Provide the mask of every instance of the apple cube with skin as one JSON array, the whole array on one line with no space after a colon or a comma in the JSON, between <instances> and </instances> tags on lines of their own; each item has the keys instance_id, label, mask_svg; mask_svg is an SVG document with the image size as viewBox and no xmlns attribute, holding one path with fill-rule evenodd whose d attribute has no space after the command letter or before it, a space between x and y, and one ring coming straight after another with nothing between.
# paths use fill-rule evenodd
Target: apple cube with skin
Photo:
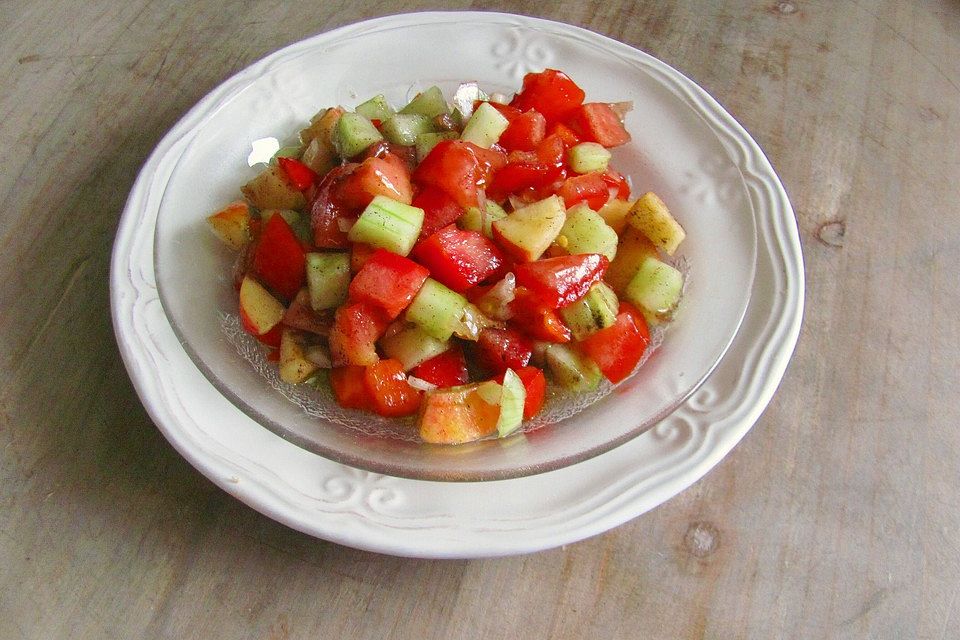
<instances>
[{"instance_id":1,"label":"apple cube with skin","mask_svg":"<svg viewBox=\"0 0 960 640\"><path fill-rule=\"evenodd\" d=\"M239 294L239 310L244 327L256 335L264 335L276 326L283 318L285 311L283 304L278 300L258 282L249 276L245 276L241 283Z\"/></svg>"},{"instance_id":2,"label":"apple cube with skin","mask_svg":"<svg viewBox=\"0 0 960 640\"><path fill-rule=\"evenodd\" d=\"M284 328L281 335L281 339L278 364L280 377L284 382L295 384L305 381L319 369L318 365L307 358L302 334L296 330L288 328Z\"/></svg>"},{"instance_id":3,"label":"apple cube with skin","mask_svg":"<svg viewBox=\"0 0 960 640\"><path fill-rule=\"evenodd\" d=\"M566 221L565 207L558 196L554 195L523 207L507 215L507 217L493 222L492 227L495 240L518 261L531 262L539 259L557 237Z\"/></svg>"},{"instance_id":4,"label":"apple cube with skin","mask_svg":"<svg viewBox=\"0 0 960 640\"><path fill-rule=\"evenodd\" d=\"M206 219L217 237L232 249L240 251L250 240L250 209L248 203L241 201L237 201L230 204Z\"/></svg>"},{"instance_id":5,"label":"apple cube with skin","mask_svg":"<svg viewBox=\"0 0 960 640\"><path fill-rule=\"evenodd\" d=\"M303 209L306 204L305 196L290 184L279 165L270 165L240 189L244 195L257 209L289 209L296 210Z\"/></svg>"},{"instance_id":6,"label":"apple cube with skin","mask_svg":"<svg viewBox=\"0 0 960 640\"><path fill-rule=\"evenodd\" d=\"M619 235L622 233L628 224L628 215L636 201L623 200L614 198L598 210L598 215Z\"/></svg>"},{"instance_id":7,"label":"apple cube with skin","mask_svg":"<svg viewBox=\"0 0 960 640\"><path fill-rule=\"evenodd\" d=\"M672 256L685 237L685 233L680 224L676 221L663 201L654 192L648 192L639 198L631 209L628 216L628 223L646 235L653 243L667 254Z\"/></svg>"}]
</instances>

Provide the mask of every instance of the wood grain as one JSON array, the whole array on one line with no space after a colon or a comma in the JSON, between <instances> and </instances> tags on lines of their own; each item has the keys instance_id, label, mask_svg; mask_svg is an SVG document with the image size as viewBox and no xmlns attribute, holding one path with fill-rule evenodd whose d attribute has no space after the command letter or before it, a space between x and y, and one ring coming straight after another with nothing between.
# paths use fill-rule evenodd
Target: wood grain
<instances>
[{"instance_id":1,"label":"wood grain","mask_svg":"<svg viewBox=\"0 0 960 640\"><path fill-rule=\"evenodd\" d=\"M109 251L124 199L141 164L162 135L194 102L232 73L277 48L317 32L373 16L436 7L426 2L388 0L378 5L346 2L89 2L72 6L52 0L0 4L0 369L0 638L579 638L589 634L606 638L960 638L960 319L960 4L952 0L754 1L458 2L445 8L503 10L579 24L652 53L689 75L719 99L755 136L781 175L795 206L806 260L807 308L795 358L772 404L742 444L702 481L658 509L600 537L540 554L488 561L424 562L379 556L308 538L261 516L217 489L178 456L152 425L130 385L113 341L107 289Z\"/></svg>"}]
</instances>

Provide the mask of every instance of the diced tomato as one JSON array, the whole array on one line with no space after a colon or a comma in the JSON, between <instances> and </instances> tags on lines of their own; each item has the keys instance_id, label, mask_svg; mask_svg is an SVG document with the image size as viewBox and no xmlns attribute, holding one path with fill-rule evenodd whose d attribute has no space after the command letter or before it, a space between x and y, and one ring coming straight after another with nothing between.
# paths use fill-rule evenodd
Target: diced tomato
<instances>
[{"instance_id":1,"label":"diced tomato","mask_svg":"<svg viewBox=\"0 0 960 640\"><path fill-rule=\"evenodd\" d=\"M503 149L496 144L488 148L484 148L469 142L463 143L473 152L478 161L478 170L476 179L478 187L483 188L491 182L493 174L507 164L507 155Z\"/></svg>"},{"instance_id":2,"label":"diced tomato","mask_svg":"<svg viewBox=\"0 0 960 640\"><path fill-rule=\"evenodd\" d=\"M510 105L522 111L533 109L541 113L549 123L565 120L574 110L582 104L585 97L584 91L578 86L563 72L551 69L547 69L542 72L525 74L521 91L513 98Z\"/></svg>"},{"instance_id":3,"label":"diced tomato","mask_svg":"<svg viewBox=\"0 0 960 640\"><path fill-rule=\"evenodd\" d=\"M551 184L558 173L556 169L542 163L520 162L513 162L508 164L495 174L487 194L495 200L504 200L510 195L528 188L535 188Z\"/></svg>"},{"instance_id":4,"label":"diced tomato","mask_svg":"<svg viewBox=\"0 0 960 640\"><path fill-rule=\"evenodd\" d=\"M525 151L533 151L546 135L546 121L542 114L534 110L530 110L513 119L501 135L498 142L505 150L510 151L520 150Z\"/></svg>"},{"instance_id":5,"label":"diced tomato","mask_svg":"<svg viewBox=\"0 0 960 640\"><path fill-rule=\"evenodd\" d=\"M412 253L418 261L429 269L430 275L441 283L458 292L464 292L471 287L495 275L504 263L503 255L500 250L494 243L479 232L459 229L454 225L448 225L416 245Z\"/></svg>"},{"instance_id":6,"label":"diced tomato","mask_svg":"<svg viewBox=\"0 0 960 640\"><path fill-rule=\"evenodd\" d=\"M313 185L318 176L315 172L306 165L298 160L293 158L281 156L277 158L277 162L287 179L294 188L300 191L305 191Z\"/></svg>"},{"instance_id":7,"label":"diced tomato","mask_svg":"<svg viewBox=\"0 0 960 640\"><path fill-rule=\"evenodd\" d=\"M264 283L286 298L291 300L304 284L306 276L305 265L305 253L298 239L289 225L280 214L272 215L263 229L257 242L253 257L253 268Z\"/></svg>"},{"instance_id":8,"label":"diced tomato","mask_svg":"<svg viewBox=\"0 0 960 640\"><path fill-rule=\"evenodd\" d=\"M314 190L309 202L308 207L310 214L314 245L320 248L335 248L348 247L350 243L347 237L347 233L341 228L341 220L355 220L356 217L342 201L337 194L340 185L359 165L355 163L351 163L334 168L326 174Z\"/></svg>"},{"instance_id":9,"label":"diced tomato","mask_svg":"<svg viewBox=\"0 0 960 640\"><path fill-rule=\"evenodd\" d=\"M419 409L421 392L410 386L402 365L397 359L384 359L366 367L364 378L367 391L372 400L372 410L378 414L387 417L399 417L414 414Z\"/></svg>"},{"instance_id":10,"label":"diced tomato","mask_svg":"<svg viewBox=\"0 0 960 640\"><path fill-rule=\"evenodd\" d=\"M331 368L329 376L333 392L338 403L345 408L369 409L373 402L371 395L367 389L365 378L365 367L353 365Z\"/></svg>"},{"instance_id":11,"label":"diced tomato","mask_svg":"<svg viewBox=\"0 0 960 640\"><path fill-rule=\"evenodd\" d=\"M527 287L544 305L554 309L571 304L585 295L592 285L601 279L609 263L605 256L598 254L579 254L536 260L538 261L516 265L515 272L517 285Z\"/></svg>"},{"instance_id":12,"label":"diced tomato","mask_svg":"<svg viewBox=\"0 0 960 640\"><path fill-rule=\"evenodd\" d=\"M355 274L360 271L360 270L366 262L373 254L377 249L370 245L363 243L353 243L351 249L351 272Z\"/></svg>"},{"instance_id":13,"label":"diced tomato","mask_svg":"<svg viewBox=\"0 0 960 640\"><path fill-rule=\"evenodd\" d=\"M360 210L367 206L375 196L382 195L406 204L411 204L413 191L408 170L404 162L393 154L388 153L383 157L371 157L364 160L343 182L339 187L338 194L343 204L349 208Z\"/></svg>"},{"instance_id":14,"label":"diced tomato","mask_svg":"<svg viewBox=\"0 0 960 640\"><path fill-rule=\"evenodd\" d=\"M393 160L400 160L402 165L406 170L408 174L416 167L416 152L415 147L396 144L383 140L371 145L358 157L357 161L361 162L372 157L390 159L389 156L393 156Z\"/></svg>"},{"instance_id":15,"label":"diced tomato","mask_svg":"<svg viewBox=\"0 0 960 640\"><path fill-rule=\"evenodd\" d=\"M618 315L614 324L586 337L578 344L584 353L597 364L604 376L614 383L620 382L631 374L643 355L649 343L649 335L646 323L639 312L621 311Z\"/></svg>"},{"instance_id":16,"label":"diced tomato","mask_svg":"<svg viewBox=\"0 0 960 640\"><path fill-rule=\"evenodd\" d=\"M421 185L436 187L447 193L460 207L477 206L477 184L479 169L479 160L468 144L457 140L444 140L437 144L423 160L413 174L413 179Z\"/></svg>"},{"instance_id":17,"label":"diced tomato","mask_svg":"<svg viewBox=\"0 0 960 640\"><path fill-rule=\"evenodd\" d=\"M269 362L278 363L280 359L280 353L279 348L272 348L266 353L266 358Z\"/></svg>"},{"instance_id":18,"label":"diced tomato","mask_svg":"<svg viewBox=\"0 0 960 640\"><path fill-rule=\"evenodd\" d=\"M552 125L548 130L548 135L556 135L563 141L564 146L568 149L583 141L579 137L572 129L562 123L559 122Z\"/></svg>"},{"instance_id":19,"label":"diced tomato","mask_svg":"<svg viewBox=\"0 0 960 640\"><path fill-rule=\"evenodd\" d=\"M615 171L609 169L602 173L603 178L609 188L613 193L613 197L617 199L626 200L630 199L630 185L623 175Z\"/></svg>"},{"instance_id":20,"label":"diced tomato","mask_svg":"<svg viewBox=\"0 0 960 640\"><path fill-rule=\"evenodd\" d=\"M536 367L530 366L526 366L514 370L523 384L526 392L523 414L523 419L528 420L536 415L542 408L544 404L546 392L546 379L542 370ZM502 384L505 376L505 372L496 376L495 380Z\"/></svg>"},{"instance_id":21,"label":"diced tomato","mask_svg":"<svg viewBox=\"0 0 960 640\"><path fill-rule=\"evenodd\" d=\"M567 178L557 190L557 195L563 199L565 206L569 209L584 201L595 212L605 205L610 198L610 188L603 174L598 172L592 172Z\"/></svg>"},{"instance_id":22,"label":"diced tomato","mask_svg":"<svg viewBox=\"0 0 960 640\"><path fill-rule=\"evenodd\" d=\"M464 209L444 191L436 187L428 186L423 189L414 197L412 205L424 210L424 218L420 234L420 238L427 238L441 228L453 223L464 213Z\"/></svg>"},{"instance_id":23,"label":"diced tomato","mask_svg":"<svg viewBox=\"0 0 960 640\"><path fill-rule=\"evenodd\" d=\"M439 387L451 387L466 384L469 380L469 375L463 350L458 343L453 345L450 349L422 363L411 370L410 374L415 377L431 383Z\"/></svg>"},{"instance_id":24,"label":"diced tomato","mask_svg":"<svg viewBox=\"0 0 960 640\"><path fill-rule=\"evenodd\" d=\"M564 166L566 158L566 150L562 138L558 135L551 135L544 138L535 148L535 153L539 161L556 168L560 168Z\"/></svg>"},{"instance_id":25,"label":"diced tomato","mask_svg":"<svg viewBox=\"0 0 960 640\"><path fill-rule=\"evenodd\" d=\"M513 324L533 338L538 340L557 343L568 343L572 338L571 332L554 308L547 307L526 287L520 286L515 289L514 299L510 304L510 308L513 313Z\"/></svg>"},{"instance_id":26,"label":"diced tomato","mask_svg":"<svg viewBox=\"0 0 960 640\"><path fill-rule=\"evenodd\" d=\"M615 147L630 141L631 137L624 127L617 113L606 103L587 103L572 113L568 122L570 126L583 140L596 142L606 147Z\"/></svg>"},{"instance_id":27,"label":"diced tomato","mask_svg":"<svg viewBox=\"0 0 960 640\"><path fill-rule=\"evenodd\" d=\"M487 328L480 332L476 345L478 360L481 366L496 374L501 373L508 368L515 369L526 366L532 355L532 341L514 328L501 329L493 328Z\"/></svg>"},{"instance_id":28,"label":"diced tomato","mask_svg":"<svg viewBox=\"0 0 960 640\"><path fill-rule=\"evenodd\" d=\"M489 104L508 120L512 122L516 117L520 116L522 112L518 109L512 106L495 102L489 102ZM474 110L485 101L478 100L474 102Z\"/></svg>"},{"instance_id":29,"label":"diced tomato","mask_svg":"<svg viewBox=\"0 0 960 640\"><path fill-rule=\"evenodd\" d=\"M332 361L335 366L351 364L366 366L379 360L375 343L384 333L389 322L384 313L376 307L362 302L354 302L345 305L337 309L328 338Z\"/></svg>"},{"instance_id":30,"label":"diced tomato","mask_svg":"<svg viewBox=\"0 0 960 640\"><path fill-rule=\"evenodd\" d=\"M349 299L358 302L364 302L382 309L391 320L396 318L411 302L429 275L428 269L407 258L382 249L376 249L349 284Z\"/></svg>"},{"instance_id":31,"label":"diced tomato","mask_svg":"<svg viewBox=\"0 0 960 640\"><path fill-rule=\"evenodd\" d=\"M643 339L649 344L651 338L648 325L645 317L641 311L627 301L620 300L619 312L629 314L633 319Z\"/></svg>"}]
</instances>

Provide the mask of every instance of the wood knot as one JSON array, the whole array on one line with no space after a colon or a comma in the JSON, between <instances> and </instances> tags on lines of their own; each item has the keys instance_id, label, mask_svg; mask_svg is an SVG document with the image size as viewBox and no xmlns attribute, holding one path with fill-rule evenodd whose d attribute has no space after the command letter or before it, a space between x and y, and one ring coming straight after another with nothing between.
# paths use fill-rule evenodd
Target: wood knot
<instances>
[{"instance_id":1,"label":"wood knot","mask_svg":"<svg viewBox=\"0 0 960 640\"><path fill-rule=\"evenodd\" d=\"M718 529L712 523L701 521L690 523L690 525L683 537L684 546L689 553L698 558L704 558L715 552L719 546L720 542L720 535Z\"/></svg>"},{"instance_id":2,"label":"wood knot","mask_svg":"<svg viewBox=\"0 0 960 640\"><path fill-rule=\"evenodd\" d=\"M798 9L793 2L785 1L781 1L776 6L776 11L783 15L790 15L796 13Z\"/></svg>"},{"instance_id":3,"label":"wood knot","mask_svg":"<svg viewBox=\"0 0 960 640\"><path fill-rule=\"evenodd\" d=\"M845 234L845 221L831 221L823 224L817 229L817 238L826 245L839 248L843 246Z\"/></svg>"}]
</instances>

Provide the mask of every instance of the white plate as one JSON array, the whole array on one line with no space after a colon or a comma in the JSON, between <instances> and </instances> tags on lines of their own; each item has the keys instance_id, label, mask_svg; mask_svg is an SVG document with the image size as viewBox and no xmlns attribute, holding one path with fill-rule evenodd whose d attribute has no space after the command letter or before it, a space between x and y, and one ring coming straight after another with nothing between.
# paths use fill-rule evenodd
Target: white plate
<instances>
[{"instance_id":1,"label":"white plate","mask_svg":"<svg viewBox=\"0 0 960 640\"><path fill-rule=\"evenodd\" d=\"M503 59L517 62L508 72L522 73L524 64L543 66L543 56L570 47L594 46L643 69L714 132L727 154L713 165L705 163L696 170L740 171L755 215L758 252L751 302L736 340L707 382L680 408L647 433L593 459L560 470L524 478L482 483L447 483L410 480L362 471L319 457L276 436L245 415L215 389L189 358L175 335L159 301L154 278L153 230L166 184L191 140L177 130L190 120L191 113L161 143L146 164L132 192L116 238L111 277L114 324L121 351L134 384L154 421L178 450L215 483L258 510L301 531L355 547L395 554L426 557L475 557L527 552L571 542L609 529L663 502L702 476L730 450L756 420L781 380L799 331L803 291L802 259L792 209L777 177L755 142L714 100L681 74L647 55L582 29L540 20L490 13L434 13L390 17L347 27L274 54L296 55L300 47L325 46L334 54L337 37L427 23L451 23L467 34L470 24L500 24L507 37ZM528 41L516 39L517 29L534 30L544 37ZM215 103L227 96L214 93L207 99Z\"/></svg>"}]
</instances>

